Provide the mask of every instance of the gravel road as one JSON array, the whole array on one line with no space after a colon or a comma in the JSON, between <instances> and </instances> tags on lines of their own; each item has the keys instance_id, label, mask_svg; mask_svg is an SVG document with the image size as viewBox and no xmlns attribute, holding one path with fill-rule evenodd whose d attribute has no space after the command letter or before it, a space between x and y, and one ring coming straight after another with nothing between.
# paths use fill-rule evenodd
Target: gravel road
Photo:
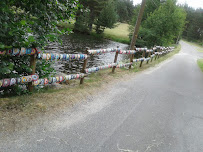
<instances>
[{"instance_id":1,"label":"gravel road","mask_svg":"<svg viewBox=\"0 0 203 152\"><path fill-rule=\"evenodd\" d=\"M121 81L105 90L90 98L81 104L76 105L72 108L62 112L59 116L55 117L50 121L44 122L44 125L36 125L24 132L20 132L10 135L6 138L0 138L0 151L3 152L203 152L203 75L196 62L198 58L203 58L203 53L197 52L196 47L181 41L182 49L179 53L155 67L140 73L124 81Z\"/></svg>"}]
</instances>

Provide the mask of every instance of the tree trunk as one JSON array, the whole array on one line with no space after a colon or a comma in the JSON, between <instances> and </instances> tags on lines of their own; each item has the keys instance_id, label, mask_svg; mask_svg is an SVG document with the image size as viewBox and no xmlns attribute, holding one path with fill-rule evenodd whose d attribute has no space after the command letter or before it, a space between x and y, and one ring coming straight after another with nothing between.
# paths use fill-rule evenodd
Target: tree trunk
<instances>
[{"instance_id":1,"label":"tree trunk","mask_svg":"<svg viewBox=\"0 0 203 152\"><path fill-rule=\"evenodd\" d=\"M89 30L91 33L93 25L94 21L94 14L93 10L90 10L90 14L89 25Z\"/></svg>"}]
</instances>

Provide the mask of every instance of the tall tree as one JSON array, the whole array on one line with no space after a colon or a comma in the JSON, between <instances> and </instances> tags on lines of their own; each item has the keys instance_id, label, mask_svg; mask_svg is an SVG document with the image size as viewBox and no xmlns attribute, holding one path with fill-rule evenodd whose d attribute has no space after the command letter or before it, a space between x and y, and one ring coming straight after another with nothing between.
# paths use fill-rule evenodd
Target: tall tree
<instances>
[{"instance_id":1,"label":"tall tree","mask_svg":"<svg viewBox=\"0 0 203 152\"><path fill-rule=\"evenodd\" d=\"M116 6L117 10L118 18L120 22L129 22L132 18L134 12L134 8L133 1L131 0L116 0Z\"/></svg>"},{"instance_id":2,"label":"tall tree","mask_svg":"<svg viewBox=\"0 0 203 152\"><path fill-rule=\"evenodd\" d=\"M158 45L162 45L166 46L176 42L175 41L179 34L181 34L184 28L185 22L186 14L184 10L178 6L176 6L176 1L172 0L167 0L164 4L160 5L154 12L149 14L142 24L142 28L140 30L138 37L138 45L152 47L150 46Z\"/></svg>"},{"instance_id":3,"label":"tall tree","mask_svg":"<svg viewBox=\"0 0 203 152\"><path fill-rule=\"evenodd\" d=\"M150 14L154 12L158 7L159 9L160 3L161 5L160 0L147 0L146 3L145 9L142 19L142 21L145 21ZM138 6L135 6L133 18L132 16L132 20L130 24L134 26L136 22L139 10L140 10L140 5L136 5Z\"/></svg>"},{"instance_id":4,"label":"tall tree","mask_svg":"<svg viewBox=\"0 0 203 152\"><path fill-rule=\"evenodd\" d=\"M104 7L106 3L109 0L79 0L80 4L81 4L85 7L83 8L89 11L89 18L88 23L90 33L92 30L93 24L95 20L99 15L101 11Z\"/></svg>"},{"instance_id":5,"label":"tall tree","mask_svg":"<svg viewBox=\"0 0 203 152\"><path fill-rule=\"evenodd\" d=\"M96 32L101 34L106 27L111 28L113 27L113 25L117 20L117 16L115 6L115 0L80 0L80 2L83 6L83 9L79 11L78 11L76 19L75 27L75 31L89 33L91 32L93 28L93 24L97 25L96 26Z\"/></svg>"},{"instance_id":6,"label":"tall tree","mask_svg":"<svg viewBox=\"0 0 203 152\"><path fill-rule=\"evenodd\" d=\"M189 7L186 3L183 7L187 13L186 22L186 24L185 29L183 33L183 37L191 41L199 41L201 44L203 41L203 9L199 8L200 9L196 9Z\"/></svg>"},{"instance_id":7,"label":"tall tree","mask_svg":"<svg viewBox=\"0 0 203 152\"><path fill-rule=\"evenodd\" d=\"M127 7L124 2L123 0L118 0L117 5L118 20L121 22L127 22L125 21L129 18L128 14L129 16L128 12Z\"/></svg>"},{"instance_id":8,"label":"tall tree","mask_svg":"<svg viewBox=\"0 0 203 152\"><path fill-rule=\"evenodd\" d=\"M117 22L117 15L115 6L115 2L113 0L109 0L105 7L102 10L96 22L95 21L96 27L96 31L98 34L103 32L105 28L113 28L115 23Z\"/></svg>"}]
</instances>

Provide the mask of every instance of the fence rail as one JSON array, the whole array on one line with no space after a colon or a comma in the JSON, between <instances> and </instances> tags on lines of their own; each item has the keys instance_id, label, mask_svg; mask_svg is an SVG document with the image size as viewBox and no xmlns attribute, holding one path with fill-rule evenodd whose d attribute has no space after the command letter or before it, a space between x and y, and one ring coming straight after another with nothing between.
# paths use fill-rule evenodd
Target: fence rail
<instances>
[{"instance_id":1,"label":"fence rail","mask_svg":"<svg viewBox=\"0 0 203 152\"><path fill-rule=\"evenodd\" d=\"M85 54L69 54L47 53L42 53L36 48L15 48L10 50L6 50L0 51L0 55L20 56L27 55L31 55L31 67L33 71L31 75L19 77L20 78L9 78L1 80L0 81L0 88L12 86L18 84L24 84L29 83L29 84L28 88L30 86L29 90L32 91L33 86L44 85L63 82L68 81L74 79L80 79L80 84L83 84L85 76L89 76L87 75L91 73L97 72L104 69L112 68L112 72L115 72L115 69L118 68L129 67L129 70L134 61L135 62L140 62L140 68L145 60L147 63L151 60L152 63L154 57L156 59L155 60L161 56L166 54L174 50L174 47L165 47L157 46L151 49L143 48L137 48L134 50L121 50L119 47L111 49L103 49L91 50L87 48L86 47ZM38 75L35 72L36 63L36 59L41 60L53 60L58 61L60 60L70 62L76 60L84 60L82 72L78 74L72 74L63 76L59 76L47 78L40 79ZM98 55L104 53L115 53L115 55L114 62L106 65L96 67L86 68L87 66L89 56ZM130 62L128 63L120 64L117 62L117 58L119 54L121 55L123 54L134 55L137 53L139 53L142 52L142 57L137 59L130 60Z\"/></svg>"}]
</instances>

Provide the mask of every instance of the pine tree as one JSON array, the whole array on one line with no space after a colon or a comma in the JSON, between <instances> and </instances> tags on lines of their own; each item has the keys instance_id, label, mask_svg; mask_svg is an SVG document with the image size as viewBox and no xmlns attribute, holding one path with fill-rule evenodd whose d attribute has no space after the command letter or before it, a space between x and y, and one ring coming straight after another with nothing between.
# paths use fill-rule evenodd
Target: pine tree
<instances>
[{"instance_id":1,"label":"pine tree","mask_svg":"<svg viewBox=\"0 0 203 152\"><path fill-rule=\"evenodd\" d=\"M92 30L92 29L95 19L97 18L104 7L106 3L109 0L82 0L78 1L83 5L85 10L89 12L89 20L86 22L88 22L88 26L90 33ZM82 15L81 13L80 15Z\"/></svg>"},{"instance_id":2,"label":"pine tree","mask_svg":"<svg viewBox=\"0 0 203 152\"><path fill-rule=\"evenodd\" d=\"M96 31L98 34L103 32L105 28L113 28L115 23L117 22L117 15L114 1L113 0L109 0L109 1L106 5L102 10L95 24L96 24Z\"/></svg>"}]
</instances>

